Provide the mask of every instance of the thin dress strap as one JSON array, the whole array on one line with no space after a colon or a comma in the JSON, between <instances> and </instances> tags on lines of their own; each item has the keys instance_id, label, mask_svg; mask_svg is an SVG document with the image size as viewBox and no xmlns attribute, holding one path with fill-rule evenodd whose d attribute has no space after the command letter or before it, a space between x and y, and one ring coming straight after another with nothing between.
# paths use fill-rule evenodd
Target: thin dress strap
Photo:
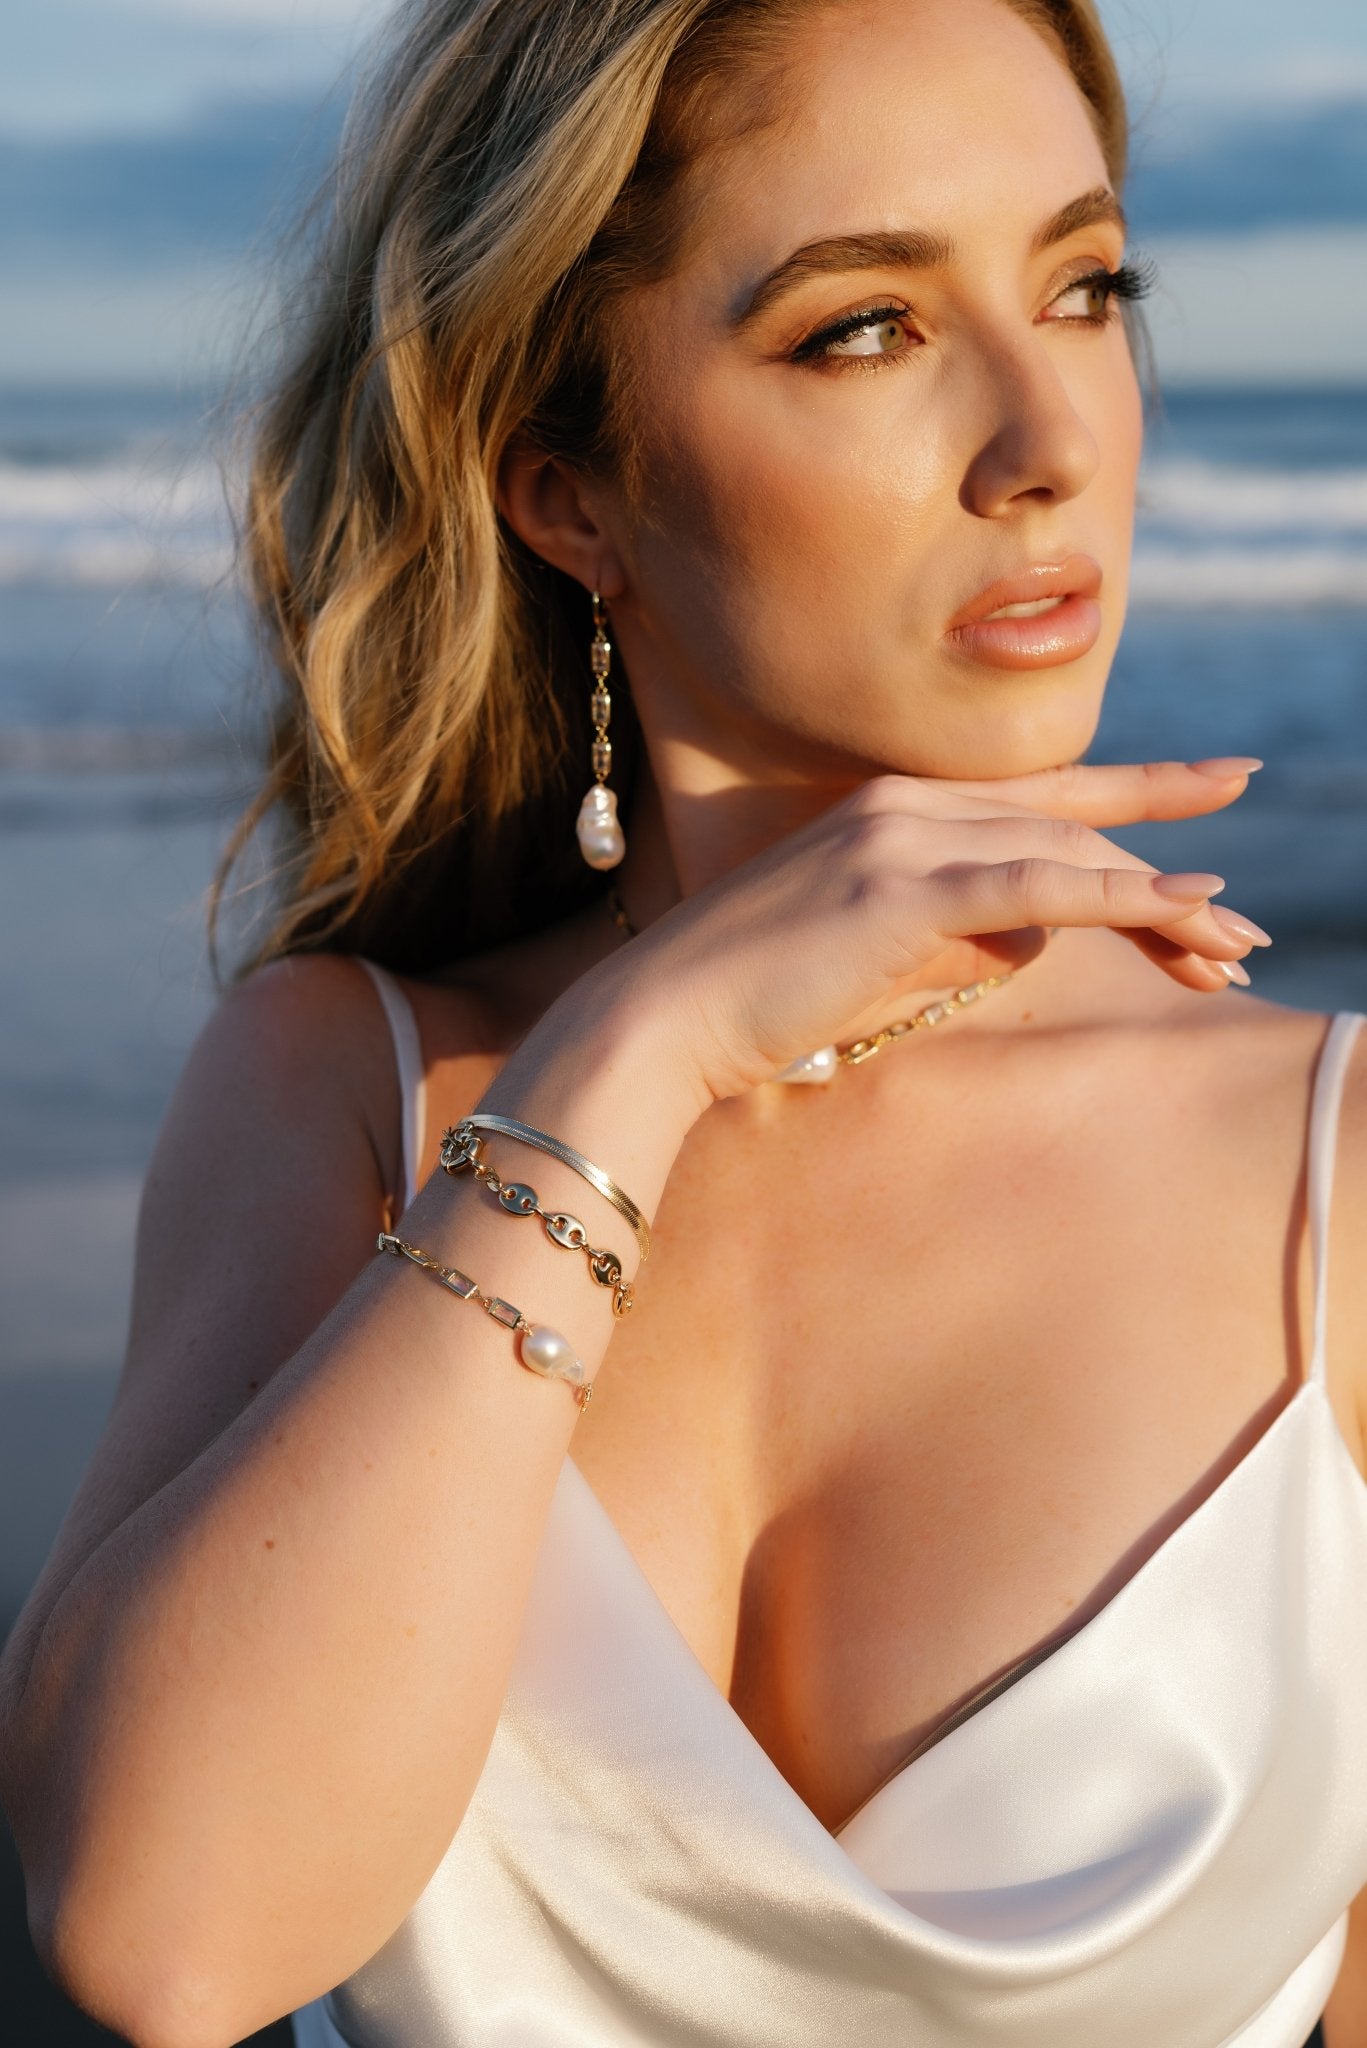
<instances>
[{"instance_id":1,"label":"thin dress strap","mask_svg":"<svg viewBox=\"0 0 1367 2048\"><path fill-rule=\"evenodd\" d=\"M1308 1378L1323 1385L1326 1377L1327 1345L1327 1289L1330 1211L1340 1110L1347 1065L1363 1015L1346 1011L1335 1014L1326 1034L1317 1065L1312 1094L1307 1161L1307 1195L1314 1294L1312 1352Z\"/></svg>"},{"instance_id":2,"label":"thin dress strap","mask_svg":"<svg viewBox=\"0 0 1367 2048\"><path fill-rule=\"evenodd\" d=\"M419 1033L412 1005L392 973L367 958L357 955L357 961L372 977L393 1037L401 1103L402 1169L404 1183L399 1212L408 1207L417 1193L422 1143L425 1130L425 1081Z\"/></svg>"}]
</instances>

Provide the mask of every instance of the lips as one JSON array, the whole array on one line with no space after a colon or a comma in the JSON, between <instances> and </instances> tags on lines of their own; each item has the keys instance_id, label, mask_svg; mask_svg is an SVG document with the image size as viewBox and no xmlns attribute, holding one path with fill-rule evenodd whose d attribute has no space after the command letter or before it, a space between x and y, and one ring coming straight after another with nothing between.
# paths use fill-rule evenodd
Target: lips
<instances>
[{"instance_id":1,"label":"lips","mask_svg":"<svg viewBox=\"0 0 1367 2048\"><path fill-rule=\"evenodd\" d=\"M1100 564L1085 554L1073 554L1058 562L1031 564L1014 576L997 581L979 592L952 620L943 637L958 651L993 666L1017 669L1052 666L1077 659L1095 644L1101 628L1101 610L1095 599L1103 579Z\"/></svg>"}]
</instances>

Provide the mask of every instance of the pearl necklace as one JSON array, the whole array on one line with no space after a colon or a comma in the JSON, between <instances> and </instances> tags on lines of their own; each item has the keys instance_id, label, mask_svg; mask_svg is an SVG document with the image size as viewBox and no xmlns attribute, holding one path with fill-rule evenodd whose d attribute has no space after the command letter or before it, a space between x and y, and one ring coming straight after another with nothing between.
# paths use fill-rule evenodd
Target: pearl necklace
<instances>
[{"instance_id":1,"label":"pearl necklace","mask_svg":"<svg viewBox=\"0 0 1367 2048\"><path fill-rule=\"evenodd\" d=\"M868 1061L890 1045L919 1031L933 1029L993 990L1001 987L1014 978L1014 969L959 988L908 1017L895 1021L873 1034L842 1046L831 1044L799 1056L771 1077L773 1081L788 1084L824 1084L833 1079L839 1066L855 1066ZM607 892L606 904L615 925L629 938L640 935L624 907L619 893L614 887Z\"/></svg>"}]
</instances>

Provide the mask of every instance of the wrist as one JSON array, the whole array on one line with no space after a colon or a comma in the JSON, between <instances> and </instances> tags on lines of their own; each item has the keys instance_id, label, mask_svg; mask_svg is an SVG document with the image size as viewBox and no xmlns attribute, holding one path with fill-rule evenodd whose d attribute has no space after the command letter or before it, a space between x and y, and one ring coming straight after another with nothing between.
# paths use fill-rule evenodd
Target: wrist
<instances>
[{"instance_id":1,"label":"wrist","mask_svg":"<svg viewBox=\"0 0 1367 2048\"><path fill-rule=\"evenodd\" d=\"M633 988L621 987L618 976L594 973L575 985L556 1001L511 1054L476 1107L531 1124L585 1155L616 1181L651 1219L680 1146L708 1102L691 1083L673 1020ZM557 1201L565 1200L574 1185L573 1171L547 1159L543 1166L548 1183L555 1176ZM581 1181L582 1201L592 1204L603 1201Z\"/></svg>"}]
</instances>

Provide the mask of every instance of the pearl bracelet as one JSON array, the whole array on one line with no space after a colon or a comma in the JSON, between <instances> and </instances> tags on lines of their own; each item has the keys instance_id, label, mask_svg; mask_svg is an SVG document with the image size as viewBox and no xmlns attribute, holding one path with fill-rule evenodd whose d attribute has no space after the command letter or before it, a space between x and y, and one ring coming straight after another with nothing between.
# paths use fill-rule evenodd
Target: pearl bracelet
<instances>
[{"instance_id":1,"label":"pearl bracelet","mask_svg":"<svg viewBox=\"0 0 1367 2048\"><path fill-rule=\"evenodd\" d=\"M549 1325L531 1323L508 1301L482 1293L473 1279L456 1269L446 1267L429 1255L391 1233L381 1231L377 1238L377 1251L403 1257L427 1271L459 1298L473 1301L493 1319L517 1334L520 1363L540 1377L561 1379L569 1385L578 1406L582 1409L592 1397L592 1385L585 1382L583 1365L564 1336Z\"/></svg>"}]
</instances>

